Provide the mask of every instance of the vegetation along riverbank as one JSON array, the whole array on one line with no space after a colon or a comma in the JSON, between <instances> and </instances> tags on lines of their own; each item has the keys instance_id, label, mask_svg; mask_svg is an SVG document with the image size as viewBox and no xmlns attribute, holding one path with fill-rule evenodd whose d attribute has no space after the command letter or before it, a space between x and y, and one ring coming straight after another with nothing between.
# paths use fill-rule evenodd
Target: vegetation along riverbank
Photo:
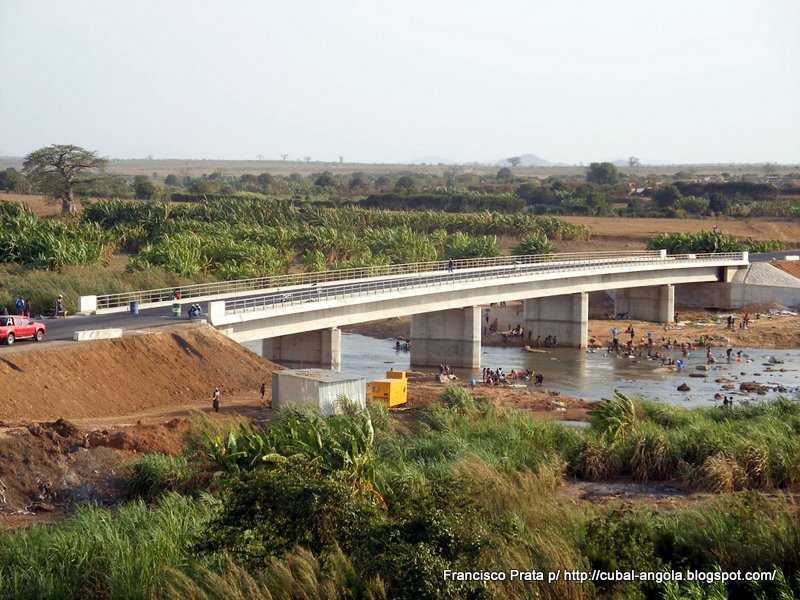
<instances>
[{"instance_id":1,"label":"vegetation along riverbank","mask_svg":"<svg viewBox=\"0 0 800 600\"><path fill-rule=\"evenodd\" d=\"M7 397L0 413L0 596L12 598L650 598L793 597L800 593L800 519L795 501L800 472L800 406L793 397L741 407L688 410L618 394L600 403L520 389L445 387L427 373L411 377L408 406L391 410L375 404L328 419L301 409L273 410L258 390L278 367L205 327L182 325L79 346L65 342L3 351L0 368ZM747 181L747 173L710 174L703 183L690 174L597 168L558 171L412 168L381 172L367 165L350 172L297 164L298 172L248 172L264 164L244 165L240 171L170 173L178 166L151 162L113 176L78 182L71 215L48 203L13 165L2 172L0 212L0 308L22 294L42 314L59 294L71 314L79 295L178 286L195 282L381 264L562 251L635 250L654 244L679 252L762 250L800 246L793 170L767 182ZM752 320L749 330L726 330L722 312L685 310L667 327L600 317L589 325L593 345L607 345L612 326L667 337L700 337L741 348L797 346L799 318L782 312L787 306L747 306ZM661 573L660 580L478 580L447 578L444 572ZM519 304L487 307L499 326L482 341L499 345L529 341L501 335L520 323ZM768 573L763 581L663 581L665 573L741 573ZM408 337L407 321L359 326L376 337ZM613 312L608 298L596 297L596 317ZM221 388L220 413L211 413L210 393ZM557 419L589 421L583 429Z\"/></svg>"},{"instance_id":2,"label":"vegetation along riverbank","mask_svg":"<svg viewBox=\"0 0 800 600\"><path fill-rule=\"evenodd\" d=\"M174 455L150 453L133 462L125 474L127 500L115 509L83 506L61 523L0 534L0 577L6 597L280 597L290 591L293 597L452 598L490 597L521 598L665 597L792 596L800 553L800 521L792 492L800 474L800 406L785 400L748 409L688 411L619 396L596 406L591 429L583 431L558 423L533 421L524 411L498 408L461 388L444 388L439 401L412 413L393 414L374 404L366 414L348 413L327 420L305 410L282 410L264 424L219 419L195 421L183 451ZM444 571L510 572L516 569L541 571L764 572L776 575L771 582L608 581L447 581ZM569 482L574 481L671 483L670 502L600 500Z\"/></svg>"}]
</instances>

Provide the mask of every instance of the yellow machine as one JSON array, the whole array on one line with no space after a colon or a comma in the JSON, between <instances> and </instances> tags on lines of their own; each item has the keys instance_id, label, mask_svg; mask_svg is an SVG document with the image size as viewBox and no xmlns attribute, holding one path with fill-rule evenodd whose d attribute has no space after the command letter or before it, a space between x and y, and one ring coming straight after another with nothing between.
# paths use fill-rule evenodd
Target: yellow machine
<instances>
[{"instance_id":1,"label":"yellow machine","mask_svg":"<svg viewBox=\"0 0 800 600\"><path fill-rule=\"evenodd\" d=\"M372 400L381 400L389 407L405 404L407 401L407 377L404 371L390 371L386 373L386 378L372 381L369 385Z\"/></svg>"}]
</instances>

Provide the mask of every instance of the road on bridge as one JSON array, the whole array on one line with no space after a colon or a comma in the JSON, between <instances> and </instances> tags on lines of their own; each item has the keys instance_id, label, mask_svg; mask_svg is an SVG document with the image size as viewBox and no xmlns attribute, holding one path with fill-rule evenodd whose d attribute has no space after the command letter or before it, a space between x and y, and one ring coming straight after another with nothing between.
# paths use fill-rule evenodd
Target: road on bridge
<instances>
[{"instance_id":1,"label":"road on bridge","mask_svg":"<svg viewBox=\"0 0 800 600\"><path fill-rule=\"evenodd\" d=\"M97 315L71 315L65 318L48 318L42 320L47 329L44 341L73 340L75 332L79 331L118 328L125 330L133 330L173 324L188 321L187 309L191 306L192 301L185 301L181 306L182 311L179 317L173 315L171 306L163 306L153 307L141 306L137 315L129 312L121 312ZM229 299L233 301L241 301L253 296L262 298L274 296L279 299L285 293L266 294L262 293L256 294L244 294L239 297ZM292 290L292 295L305 296L315 291L314 287ZM19 340L19 344L27 344L28 340ZM0 346L1 350L7 346Z\"/></svg>"}]
</instances>

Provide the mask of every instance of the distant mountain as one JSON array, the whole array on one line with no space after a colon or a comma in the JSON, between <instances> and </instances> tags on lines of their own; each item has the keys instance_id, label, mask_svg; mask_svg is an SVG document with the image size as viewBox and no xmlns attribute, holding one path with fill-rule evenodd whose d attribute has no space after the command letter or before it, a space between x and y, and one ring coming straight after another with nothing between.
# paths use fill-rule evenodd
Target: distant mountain
<instances>
[{"instance_id":1,"label":"distant mountain","mask_svg":"<svg viewBox=\"0 0 800 600\"><path fill-rule=\"evenodd\" d=\"M519 166L527 167L546 166L554 166L554 163L541 158L536 155L531 153L517 155L521 160ZM509 166L508 158L515 155L509 155L509 157L494 161L490 161L488 164L503 166Z\"/></svg>"},{"instance_id":2,"label":"distant mountain","mask_svg":"<svg viewBox=\"0 0 800 600\"><path fill-rule=\"evenodd\" d=\"M450 159L435 155L427 155L404 164L421 164L436 165L441 164L450 165L455 164L464 165L487 166L509 166L510 164L507 160L508 157L496 160L480 161L454 161ZM527 167L544 166L557 166L556 164L541 158L536 155L531 153L517 155L521 160L519 166ZM510 157L516 155L508 155Z\"/></svg>"}]
</instances>

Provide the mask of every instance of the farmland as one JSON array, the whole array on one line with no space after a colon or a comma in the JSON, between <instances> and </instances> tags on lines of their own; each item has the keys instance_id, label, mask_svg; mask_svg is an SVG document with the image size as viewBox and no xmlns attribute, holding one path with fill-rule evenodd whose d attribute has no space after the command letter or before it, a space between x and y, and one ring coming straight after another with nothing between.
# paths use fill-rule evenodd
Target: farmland
<instances>
[{"instance_id":1,"label":"farmland","mask_svg":"<svg viewBox=\"0 0 800 600\"><path fill-rule=\"evenodd\" d=\"M785 595L797 592L792 576L800 559L797 513L792 494L798 480L797 403L785 401L746 408L689 411L620 395L595 407L592 427L585 431L535 419L532 412L500 407L465 388L439 386L435 396L400 412L373 405L367 414L349 412L328 421L304 410L271 411L258 401L257 386L276 367L205 328L187 327L74 347L5 356L23 372L2 366L11 386L35 366L45 373L35 394L45 401L18 405L3 418L60 414L76 421L20 422L2 431L7 508L43 496L55 504L87 492L79 477L89 478L101 505L80 505L56 524L0 533L0 577L6 597L265 597L287 590L310 597L432 598L490 596L568 598L625 597L642 594L667 598L710 593ZM776 571L777 579L755 585L635 582L453 582L442 579L443 569L509 572L519 568L555 571ZM223 388L222 414L179 417L192 407L208 408L207 391L215 381ZM602 494L603 486L632 492L629 503ZM29 460L35 460L42 486L26 485ZM115 452L131 461L125 469L110 460ZM96 472L99 466L117 474L110 481ZM107 375L101 382L88 379L101 367ZM86 406L71 399L83 387ZM13 396L25 398L22 386Z\"/></svg>"},{"instance_id":2,"label":"farmland","mask_svg":"<svg viewBox=\"0 0 800 600\"><path fill-rule=\"evenodd\" d=\"M50 478L27 490L14 488L26 476L2 479L5 498L33 507L35 498L59 499L53 485L75 461L108 507L81 505L57 524L4 533L0 545L0 585L8 597L278 597L289 589L293 597L433 598L518 597L574 598L757 595L790 597L800 591L794 576L800 564L800 528L794 497L800 478L800 411L790 399L747 408L686 411L619 395L593 408L591 429L580 430L534 418L534 403L549 406L550 398L488 399L463 388L425 388L425 399L395 413L378 406L326 420L309 411L272 412L254 400L256 388L276 367L208 332L176 331L113 340L94 349L42 350L3 363L10 395L7 418L83 417L85 430L60 422L22 423L11 435L25 438L4 450L8 473L28 473L31 457ZM319 186L312 180L227 179L227 175L191 182L218 190L207 195L182 187L182 200L83 197L77 215L63 216L40 195L2 196L2 305L18 292L32 299L35 313L62 292L68 306L83 294L301 271L523 252L642 249L660 233L678 233L687 244L772 242L800 247L800 222L787 218L635 218L541 214L494 179L490 191L416 194L409 191L348 195L341 183ZM509 571L520 567L545 571L776 571L777 580L747 586L739 584L597 582L548 584L444 581L443 570ZM592 484L644 489L651 485L679 489L676 501L596 502L579 491ZM176 418L200 402L216 384L224 387L223 417ZM85 457L89 449L114 476L112 488ZM127 449L131 464L123 469L109 458L110 446ZM275 185L269 194L220 188L235 185ZM561 191L598 199L574 181ZM457 210L495 201L509 210ZM123 432L104 429L112 415L114 424L138 422ZM367 208L361 201L394 203L395 209ZM151 431L140 421L173 419ZM41 373L32 387L23 375L34 370ZM576 399L569 409L585 414L583 403ZM107 374L101 382L86 379L98 371Z\"/></svg>"}]
</instances>

